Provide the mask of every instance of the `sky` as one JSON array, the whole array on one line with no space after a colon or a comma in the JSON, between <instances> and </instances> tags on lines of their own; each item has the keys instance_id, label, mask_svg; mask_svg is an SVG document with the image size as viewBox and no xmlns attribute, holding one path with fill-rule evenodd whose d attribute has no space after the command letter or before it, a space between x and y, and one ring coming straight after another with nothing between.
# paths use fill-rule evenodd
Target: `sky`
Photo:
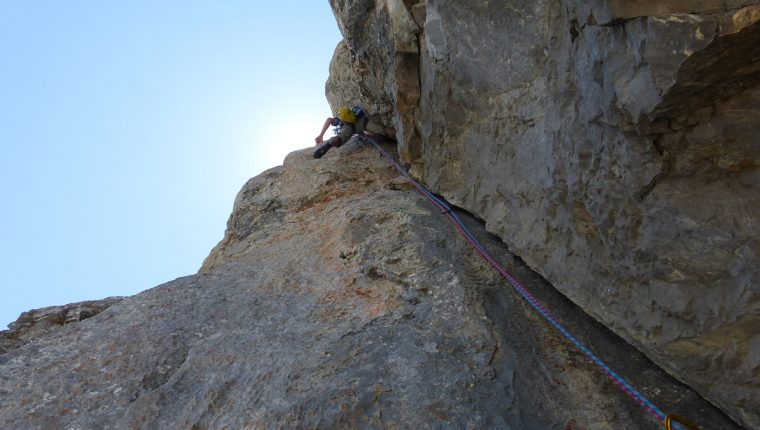
<instances>
[{"instance_id":1,"label":"sky","mask_svg":"<svg viewBox=\"0 0 760 430\"><path fill-rule=\"evenodd\" d=\"M236 193L248 179L280 163L289 152L314 145L313 140L330 111L324 93L330 59L341 37L327 0L261 2L248 0L134 0L127 2L80 0L0 1L0 290L0 330L26 310L114 296L132 295L178 277L194 274L215 244L222 238Z\"/></svg>"}]
</instances>

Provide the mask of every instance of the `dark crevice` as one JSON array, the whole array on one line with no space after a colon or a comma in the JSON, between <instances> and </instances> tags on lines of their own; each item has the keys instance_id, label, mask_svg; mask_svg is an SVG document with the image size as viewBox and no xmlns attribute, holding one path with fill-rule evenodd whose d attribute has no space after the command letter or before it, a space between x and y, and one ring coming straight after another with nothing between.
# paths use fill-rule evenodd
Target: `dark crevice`
<instances>
[{"instance_id":1,"label":"dark crevice","mask_svg":"<svg viewBox=\"0 0 760 430\"><path fill-rule=\"evenodd\" d=\"M662 147L659 141L659 138L655 138L652 143L660 157L661 163L661 171L653 177L649 183L636 193L635 197L637 201L641 202L654 190L657 185L669 175L672 169L672 161L670 153Z\"/></svg>"},{"instance_id":2,"label":"dark crevice","mask_svg":"<svg viewBox=\"0 0 760 430\"><path fill-rule=\"evenodd\" d=\"M571 37L571 43L574 43L577 38L580 34L578 30L578 24L577 20L574 19L571 21L571 25L569 30Z\"/></svg>"},{"instance_id":3,"label":"dark crevice","mask_svg":"<svg viewBox=\"0 0 760 430\"><path fill-rule=\"evenodd\" d=\"M601 24L596 24L596 26L601 27L616 27L625 25L628 22L640 19L646 20L650 17L644 16L635 16L637 17L625 18L616 18L608 22Z\"/></svg>"},{"instance_id":4,"label":"dark crevice","mask_svg":"<svg viewBox=\"0 0 760 430\"><path fill-rule=\"evenodd\" d=\"M718 35L700 51L687 58L678 72L674 83L663 96L661 103L651 112L651 121L663 118L675 118L682 117L730 98L746 90L760 85L760 45L756 42L760 36L760 21L735 33Z\"/></svg>"}]
</instances>

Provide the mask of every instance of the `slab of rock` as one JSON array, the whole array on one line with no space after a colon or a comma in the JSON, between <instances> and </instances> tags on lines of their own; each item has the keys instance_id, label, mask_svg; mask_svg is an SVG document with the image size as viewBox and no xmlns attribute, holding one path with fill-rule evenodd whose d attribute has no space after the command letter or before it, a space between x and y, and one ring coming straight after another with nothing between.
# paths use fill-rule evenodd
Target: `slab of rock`
<instances>
[{"instance_id":1,"label":"slab of rock","mask_svg":"<svg viewBox=\"0 0 760 430\"><path fill-rule=\"evenodd\" d=\"M17 320L9 325L8 330L0 331L0 354L13 350L34 339L48 335L58 330L64 325L85 320L98 314L124 298L122 297L110 297L102 300L88 301L59 306L53 306L29 311L21 314Z\"/></svg>"},{"instance_id":2,"label":"slab of rock","mask_svg":"<svg viewBox=\"0 0 760 430\"><path fill-rule=\"evenodd\" d=\"M309 149L290 154L284 164L249 181L239 193L223 241L212 251L198 274L181 278L115 303L95 316L30 338L24 345L0 355L0 426L4 429L72 429L341 428L648 429L660 426L534 313L456 233L437 210L421 198L371 147L351 142L315 161ZM495 256L519 277L584 341L663 409L683 414L714 430L738 428L726 417L581 312L507 252L504 244L487 234L479 220L460 214Z\"/></svg>"},{"instance_id":3,"label":"slab of rock","mask_svg":"<svg viewBox=\"0 0 760 430\"><path fill-rule=\"evenodd\" d=\"M405 2L409 25L396 1L330 1L352 56L348 66L369 89L365 93L392 105L400 139L399 152L414 174L450 200L476 214L525 261L580 306L747 426L760 428L760 221L760 144L760 1L724 1L510 0L467 2L449 0ZM398 40L409 40L417 36L419 49L399 48ZM340 89L339 78L330 85Z\"/></svg>"}]
</instances>

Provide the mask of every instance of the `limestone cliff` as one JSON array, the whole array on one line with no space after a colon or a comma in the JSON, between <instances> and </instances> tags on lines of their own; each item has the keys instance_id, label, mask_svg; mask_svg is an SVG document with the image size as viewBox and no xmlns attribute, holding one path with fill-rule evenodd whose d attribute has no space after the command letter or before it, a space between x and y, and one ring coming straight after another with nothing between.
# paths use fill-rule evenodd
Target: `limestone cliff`
<instances>
[{"instance_id":1,"label":"limestone cliff","mask_svg":"<svg viewBox=\"0 0 760 430\"><path fill-rule=\"evenodd\" d=\"M485 220L488 230L502 238L512 250L582 308L744 424L760 429L760 202L760 1L686 0L663 2L644 0L499 0L486 2L373 0L330 0L345 40L337 47L326 94L332 105L358 102L395 123L400 141L399 152L414 174L439 193Z\"/></svg>"},{"instance_id":2,"label":"limestone cliff","mask_svg":"<svg viewBox=\"0 0 760 430\"><path fill-rule=\"evenodd\" d=\"M335 50L326 93L331 105L360 103L379 120L393 123L398 131L398 153L414 175L454 203L475 236L587 345L666 412L688 416L704 429L760 428L760 222L760 147L756 138L760 125L760 1L538 0L457 1L330 0L345 40ZM657 423L532 311L372 147L353 141L315 161L309 149L290 154L282 165L251 179L239 193L223 239L212 251L200 271L133 296L29 311L0 336L0 429L440 428L561 429L661 428Z\"/></svg>"},{"instance_id":3,"label":"limestone cliff","mask_svg":"<svg viewBox=\"0 0 760 430\"><path fill-rule=\"evenodd\" d=\"M535 314L455 232L440 213L420 196L373 148L353 141L315 161L309 149L290 154L284 164L249 181L239 193L223 240L213 251L198 274L178 279L132 297L29 312L0 338L17 340L0 355L0 429L194 429L327 428L648 429L660 426ZM479 221L460 213L472 230L496 256L589 345L667 411L684 414L710 429L735 429L737 425L580 311L506 251L504 244L487 234Z\"/></svg>"}]
</instances>

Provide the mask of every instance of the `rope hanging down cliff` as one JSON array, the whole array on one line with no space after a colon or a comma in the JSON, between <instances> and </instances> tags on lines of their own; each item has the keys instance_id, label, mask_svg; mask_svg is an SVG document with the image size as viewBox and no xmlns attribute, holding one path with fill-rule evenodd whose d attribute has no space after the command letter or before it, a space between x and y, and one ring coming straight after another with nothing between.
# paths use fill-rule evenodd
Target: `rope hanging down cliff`
<instances>
[{"instance_id":1,"label":"rope hanging down cliff","mask_svg":"<svg viewBox=\"0 0 760 430\"><path fill-rule=\"evenodd\" d=\"M667 430L674 429L692 429L696 430L696 426L687 420L679 416L666 414L651 401L633 387L576 338L562 325L555 318L540 302L490 255L459 218L444 201L437 197L409 175L407 171L399 164L398 160L386 151L371 137L367 135L359 135L359 138L370 143L424 196L444 214L459 232L482 257L498 272L505 278L508 282L547 322L553 326L595 364L617 385L663 425Z\"/></svg>"}]
</instances>

